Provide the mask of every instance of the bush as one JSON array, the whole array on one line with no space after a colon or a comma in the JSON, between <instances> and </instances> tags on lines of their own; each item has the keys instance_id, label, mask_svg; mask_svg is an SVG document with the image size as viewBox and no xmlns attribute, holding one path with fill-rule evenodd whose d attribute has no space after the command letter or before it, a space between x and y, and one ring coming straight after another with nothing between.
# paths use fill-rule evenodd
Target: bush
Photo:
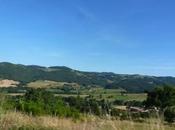
<instances>
[{"instance_id":1,"label":"bush","mask_svg":"<svg viewBox=\"0 0 175 130\"><path fill-rule=\"evenodd\" d=\"M165 85L166 86L160 87L155 88L155 90L151 92L148 92L148 96L146 101L145 104L148 108L149 107L155 106L160 108L163 109L167 107L175 105L175 88Z\"/></svg>"},{"instance_id":2,"label":"bush","mask_svg":"<svg viewBox=\"0 0 175 130\"><path fill-rule=\"evenodd\" d=\"M174 119L175 115L175 88L174 88L170 86L164 85L166 86L155 88L155 90L151 92L148 92L148 96L146 101L145 102L146 107L153 107L155 106L159 108L160 110L160 112L164 112L164 116L166 121L171 122L175 121Z\"/></svg>"},{"instance_id":3,"label":"bush","mask_svg":"<svg viewBox=\"0 0 175 130\"><path fill-rule=\"evenodd\" d=\"M17 110L31 114L35 116L48 115L52 115L62 117L71 117L76 118L76 119L80 117L80 114L78 110L69 106L65 104L62 98L56 97L51 93L40 89L34 90L32 89L26 93L24 97L21 97L17 99L15 106L17 109Z\"/></svg>"},{"instance_id":4,"label":"bush","mask_svg":"<svg viewBox=\"0 0 175 130\"><path fill-rule=\"evenodd\" d=\"M175 106L171 106L173 107L169 107L165 110L164 115L166 121L170 122L174 122L175 120Z\"/></svg>"}]
</instances>

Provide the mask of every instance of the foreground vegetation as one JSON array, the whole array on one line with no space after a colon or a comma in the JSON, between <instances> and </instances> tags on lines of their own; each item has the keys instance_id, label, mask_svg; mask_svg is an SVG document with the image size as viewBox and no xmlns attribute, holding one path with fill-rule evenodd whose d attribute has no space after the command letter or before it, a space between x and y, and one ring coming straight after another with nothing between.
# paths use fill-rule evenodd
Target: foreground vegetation
<instances>
[{"instance_id":1,"label":"foreground vegetation","mask_svg":"<svg viewBox=\"0 0 175 130\"><path fill-rule=\"evenodd\" d=\"M133 122L132 120L126 121L128 120L122 120L102 119L97 117L91 116L87 117L80 121L75 122L71 119L54 117L52 116L38 116L36 117L25 114L18 112L8 112L6 113L1 115L0 125L0 129L5 130L9 130L7 129L14 130L63 130L174 130L174 126L164 125L160 120L156 119L148 119L145 123Z\"/></svg>"},{"instance_id":2,"label":"foreground vegetation","mask_svg":"<svg viewBox=\"0 0 175 130\"><path fill-rule=\"evenodd\" d=\"M174 129L173 123L175 120L175 88L168 86L163 86L165 87L160 87L151 92L148 92L148 96L145 101L139 100L122 100L119 98L114 100L110 100L104 96L108 90L99 90L99 96L95 96L97 92L91 92L91 94L82 98L78 92L76 96L56 96L51 92L46 89L28 89L24 95L12 96L8 96L1 93L0 100L0 125L1 129L52 129L69 130L73 129L80 130L78 129L97 130L126 130L135 130L139 129L146 130L170 130ZM128 108L126 110L116 109L119 105L124 105ZM129 108L131 107L136 107L136 109L140 109L142 110L132 112ZM121 96L126 96L128 93L119 92Z\"/></svg>"}]
</instances>

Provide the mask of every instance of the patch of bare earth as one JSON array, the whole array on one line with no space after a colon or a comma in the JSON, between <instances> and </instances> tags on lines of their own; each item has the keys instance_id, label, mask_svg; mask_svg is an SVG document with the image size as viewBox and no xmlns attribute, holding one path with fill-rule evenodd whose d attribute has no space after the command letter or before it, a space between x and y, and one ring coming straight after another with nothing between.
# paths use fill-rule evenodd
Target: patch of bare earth
<instances>
[{"instance_id":1,"label":"patch of bare earth","mask_svg":"<svg viewBox=\"0 0 175 130\"><path fill-rule=\"evenodd\" d=\"M0 80L0 85L1 89L3 87L17 87L19 84L19 82L17 81L5 79L4 80Z\"/></svg>"}]
</instances>

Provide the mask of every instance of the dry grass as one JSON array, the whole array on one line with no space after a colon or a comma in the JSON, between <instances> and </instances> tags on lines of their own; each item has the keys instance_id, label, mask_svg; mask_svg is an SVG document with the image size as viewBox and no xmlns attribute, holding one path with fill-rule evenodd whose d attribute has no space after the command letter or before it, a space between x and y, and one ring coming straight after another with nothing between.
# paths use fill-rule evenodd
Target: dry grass
<instances>
[{"instance_id":1,"label":"dry grass","mask_svg":"<svg viewBox=\"0 0 175 130\"><path fill-rule=\"evenodd\" d=\"M37 80L39 81L32 82L28 84L27 83L27 87L34 88L61 88L65 85L67 84L68 85L72 86L74 88L79 88L80 86L76 83L72 83L62 82L58 82L46 80Z\"/></svg>"},{"instance_id":2,"label":"dry grass","mask_svg":"<svg viewBox=\"0 0 175 130\"><path fill-rule=\"evenodd\" d=\"M0 80L0 87L17 87L18 84L19 86L19 82L17 81L5 79L4 80Z\"/></svg>"},{"instance_id":3,"label":"dry grass","mask_svg":"<svg viewBox=\"0 0 175 130\"><path fill-rule=\"evenodd\" d=\"M118 110L128 111L127 110L127 106L115 106L114 108Z\"/></svg>"},{"instance_id":4,"label":"dry grass","mask_svg":"<svg viewBox=\"0 0 175 130\"><path fill-rule=\"evenodd\" d=\"M39 129L44 130L42 129L49 130L174 130L175 128L175 127L166 126L162 124L160 120L150 119L146 122L148 123L138 123L131 121L125 121L106 119L101 119L94 117L90 117L86 118L82 121L78 121L76 122L71 119L65 119L67 118L62 119L57 117L46 116L38 117L28 116L28 115L17 112L9 112L5 114L1 114L0 123L0 129L4 130L13 129L11 128L16 129L22 128L25 129Z\"/></svg>"}]
</instances>

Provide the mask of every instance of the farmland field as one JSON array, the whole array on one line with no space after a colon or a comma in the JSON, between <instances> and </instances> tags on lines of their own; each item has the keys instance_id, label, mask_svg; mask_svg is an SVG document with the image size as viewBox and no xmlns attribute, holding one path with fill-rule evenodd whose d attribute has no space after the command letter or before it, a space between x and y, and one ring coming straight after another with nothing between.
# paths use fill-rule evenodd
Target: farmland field
<instances>
[{"instance_id":1,"label":"farmland field","mask_svg":"<svg viewBox=\"0 0 175 130\"><path fill-rule=\"evenodd\" d=\"M82 97L92 96L96 99L103 99L111 101L117 100L130 101L134 100L137 101L144 101L146 99L147 95L146 93L126 93L122 94L120 89L104 89L100 88L102 89L85 90L80 90L79 94L80 92L79 96ZM73 91L69 93L62 93L58 94L60 93L55 94L55 96L68 97L72 96L74 97L78 96L76 92L77 91ZM24 95L24 93L7 93L7 95L15 96L20 95ZM53 90L52 92L54 92Z\"/></svg>"}]
</instances>

